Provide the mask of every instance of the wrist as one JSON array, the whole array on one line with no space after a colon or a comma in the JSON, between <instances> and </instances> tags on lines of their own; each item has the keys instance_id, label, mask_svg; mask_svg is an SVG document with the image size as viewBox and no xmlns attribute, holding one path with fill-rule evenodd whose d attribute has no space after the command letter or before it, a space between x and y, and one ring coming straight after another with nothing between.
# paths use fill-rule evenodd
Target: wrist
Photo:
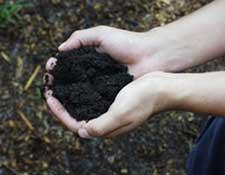
<instances>
[{"instance_id":1,"label":"wrist","mask_svg":"<svg viewBox=\"0 0 225 175\"><path fill-rule=\"evenodd\" d=\"M163 80L164 82L164 94L167 94L168 97L166 98L170 104L167 107L167 109L184 110L209 114L218 115L224 115L224 106L225 104L223 98L219 98L223 96L225 83L224 78L224 72L211 72L213 73L189 74L188 73L182 74L177 74L167 73Z\"/></svg>"},{"instance_id":2,"label":"wrist","mask_svg":"<svg viewBox=\"0 0 225 175\"><path fill-rule=\"evenodd\" d=\"M146 54L146 59L142 60L148 64L149 68L148 72L154 71L175 72L181 71L194 65L196 65L196 60L198 60L199 54L196 49L191 39L182 34L182 32L178 30L165 26L161 27L158 27L151 30L145 33L146 37L146 44L149 51L150 48L150 52Z\"/></svg>"},{"instance_id":3,"label":"wrist","mask_svg":"<svg viewBox=\"0 0 225 175\"><path fill-rule=\"evenodd\" d=\"M154 105L153 113L155 114L164 111L178 108L182 100L184 94L182 92L182 88L176 89L178 88L177 83L177 78L176 74L163 72L151 72L153 73L149 73L142 77L148 79L148 84L146 92L145 91L146 95L150 94L151 101L154 101Z\"/></svg>"},{"instance_id":4,"label":"wrist","mask_svg":"<svg viewBox=\"0 0 225 175\"><path fill-rule=\"evenodd\" d=\"M203 32L203 35L201 31L192 30L187 27L183 30L183 24L178 21L172 23L165 26L155 28L149 31L144 33L146 38L145 42L147 47L150 52L146 53L145 59L142 61L146 62L149 66L148 72L154 71L175 72L181 71L191 67L205 62L214 57L209 50L211 48L207 49L205 42L208 43L207 38Z\"/></svg>"},{"instance_id":5,"label":"wrist","mask_svg":"<svg viewBox=\"0 0 225 175\"><path fill-rule=\"evenodd\" d=\"M165 94L167 94L169 100L169 104L167 109L178 110L186 110L193 109L189 106L191 106L194 99L202 92L204 92L204 87L198 87L198 83L204 80L204 78L207 78L207 75L201 74L196 74L180 73L176 74L172 73L168 73L164 75L164 79L162 80L166 83L164 83L164 88ZM202 83L199 84L202 85Z\"/></svg>"}]
</instances>

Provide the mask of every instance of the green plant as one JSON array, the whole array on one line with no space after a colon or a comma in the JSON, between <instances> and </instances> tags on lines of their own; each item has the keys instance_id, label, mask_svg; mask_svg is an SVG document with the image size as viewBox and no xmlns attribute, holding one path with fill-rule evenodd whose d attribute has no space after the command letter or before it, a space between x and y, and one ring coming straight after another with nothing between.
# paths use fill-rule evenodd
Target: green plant
<instances>
[{"instance_id":1,"label":"green plant","mask_svg":"<svg viewBox=\"0 0 225 175\"><path fill-rule=\"evenodd\" d=\"M7 1L9 0L5 1L1 4L0 5L0 26L4 26L11 23L16 23L16 20L20 17L19 14L19 13L24 6L24 3L21 1Z\"/></svg>"}]
</instances>

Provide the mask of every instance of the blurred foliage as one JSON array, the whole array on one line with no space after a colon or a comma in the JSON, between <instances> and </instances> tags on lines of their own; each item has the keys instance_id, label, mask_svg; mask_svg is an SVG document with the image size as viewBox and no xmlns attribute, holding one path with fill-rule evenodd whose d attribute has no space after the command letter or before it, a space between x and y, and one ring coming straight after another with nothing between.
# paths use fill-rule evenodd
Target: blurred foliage
<instances>
[{"instance_id":1,"label":"blurred foliage","mask_svg":"<svg viewBox=\"0 0 225 175\"><path fill-rule=\"evenodd\" d=\"M9 24L15 24L18 22L16 21L20 19L20 13L22 9L29 6L28 2L20 1L16 0L18 1L0 1L0 27L4 27Z\"/></svg>"}]
</instances>

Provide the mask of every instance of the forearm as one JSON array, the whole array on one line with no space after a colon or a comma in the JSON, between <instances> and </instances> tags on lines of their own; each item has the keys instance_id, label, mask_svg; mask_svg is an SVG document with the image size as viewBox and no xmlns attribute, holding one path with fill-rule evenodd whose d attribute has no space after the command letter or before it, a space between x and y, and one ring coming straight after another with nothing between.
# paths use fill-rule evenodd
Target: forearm
<instances>
[{"instance_id":1,"label":"forearm","mask_svg":"<svg viewBox=\"0 0 225 175\"><path fill-rule=\"evenodd\" d=\"M170 45L168 45L155 55L152 56L155 58L161 58L162 56L166 58L160 61L156 66L158 66L160 70L176 72L176 71L180 71L185 69L196 65L201 64L209 60L222 55L225 53L225 17L225 0L219 0L213 2L199 10L190 15L180 19L163 27L160 28L162 34L163 33L164 38L168 38L170 41ZM174 56L170 56L167 59L166 55L171 55L173 51Z\"/></svg>"},{"instance_id":2,"label":"forearm","mask_svg":"<svg viewBox=\"0 0 225 175\"><path fill-rule=\"evenodd\" d=\"M172 100L173 106L174 109L190 111L209 114L216 115L225 116L225 72L212 72L214 73L194 74L171 74L167 76L170 77L167 82L168 85L166 90L170 91L169 93Z\"/></svg>"}]
</instances>

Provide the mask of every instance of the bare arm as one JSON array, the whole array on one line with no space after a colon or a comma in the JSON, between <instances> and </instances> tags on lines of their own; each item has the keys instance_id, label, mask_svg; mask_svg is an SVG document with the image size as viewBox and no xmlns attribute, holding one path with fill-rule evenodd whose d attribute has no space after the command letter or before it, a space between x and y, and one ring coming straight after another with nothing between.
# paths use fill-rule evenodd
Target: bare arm
<instances>
[{"instance_id":1,"label":"bare arm","mask_svg":"<svg viewBox=\"0 0 225 175\"><path fill-rule=\"evenodd\" d=\"M170 85L167 87L171 90L171 94L175 99L174 108L183 110L196 112L209 114L221 116L225 116L225 72L212 72L214 73L192 74L174 74L170 77L174 77L170 81Z\"/></svg>"},{"instance_id":2,"label":"bare arm","mask_svg":"<svg viewBox=\"0 0 225 175\"><path fill-rule=\"evenodd\" d=\"M199 10L189 15L169 24L162 28L175 43L171 45L164 49L168 50L168 56L171 50L181 57L177 57L175 53L175 55L164 62L161 62L164 70L173 71L182 70L190 67L196 65L203 63L213 58L223 55L225 52L225 0L216 0ZM161 57L161 53L157 53L154 57Z\"/></svg>"},{"instance_id":3,"label":"bare arm","mask_svg":"<svg viewBox=\"0 0 225 175\"><path fill-rule=\"evenodd\" d=\"M80 47L82 45L86 46L89 45L95 46L99 50L109 54L119 61L128 65L130 72L134 74L137 77L153 71L161 71L174 72L181 71L185 69L205 62L216 57L223 55L225 52L225 0L216 0L200 9L192 14L182 18L165 26L155 28L147 32L137 33L139 32L132 32L105 26L96 27L77 31L74 32L69 39L62 44L59 48L62 51Z\"/></svg>"},{"instance_id":4,"label":"bare arm","mask_svg":"<svg viewBox=\"0 0 225 175\"><path fill-rule=\"evenodd\" d=\"M154 114L168 110L181 110L190 111L221 116L225 116L225 72L219 72L199 74L179 74L154 72L156 73L149 73L133 82L120 91L110 109L106 113L99 117L90 121L78 130L79 135L86 138L100 136L109 137L118 135L129 131L137 127Z\"/></svg>"}]
</instances>

